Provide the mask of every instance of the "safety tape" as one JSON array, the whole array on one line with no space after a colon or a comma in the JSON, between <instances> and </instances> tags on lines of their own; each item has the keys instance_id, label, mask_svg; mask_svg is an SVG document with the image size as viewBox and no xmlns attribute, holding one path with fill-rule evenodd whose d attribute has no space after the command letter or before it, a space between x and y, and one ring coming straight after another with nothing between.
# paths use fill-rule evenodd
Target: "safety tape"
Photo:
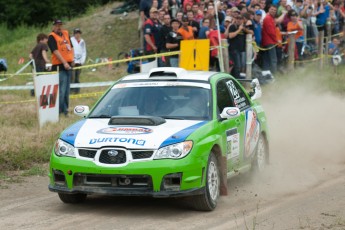
<instances>
[{"instance_id":1,"label":"safety tape","mask_svg":"<svg viewBox=\"0 0 345 230\"><path fill-rule=\"evenodd\" d=\"M70 87L71 88L85 88L94 87L109 86L115 83L113 82L115 81L109 81L105 82L99 82L81 83L72 83ZM0 90L29 90L34 89L34 86L32 85L26 85L24 86L0 86Z\"/></svg>"},{"instance_id":2,"label":"safety tape","mask_svg":"<svg viewBox=\"0 0 345 230\"><path fill-rule=\"evenodd\" d=\"M98 97L100 95L104 94L104 92L94 92L92 93L78 94L74 95L70 95L70 99L89 98L87 97ZM37 101L34 99L30 99L32 100L26 100L12 101L0 102L0 105L5 104L3 105L15 104L32 103Z\"/></svg>"}]
</instances>

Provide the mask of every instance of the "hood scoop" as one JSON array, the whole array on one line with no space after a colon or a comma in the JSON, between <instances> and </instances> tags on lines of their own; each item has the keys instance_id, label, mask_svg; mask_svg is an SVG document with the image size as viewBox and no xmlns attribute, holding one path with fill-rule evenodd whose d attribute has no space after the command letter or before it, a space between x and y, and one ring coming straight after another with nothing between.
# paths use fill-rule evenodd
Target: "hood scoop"
<instances>
[{"instance_id":1,"label":"hood scoop","mask_svg":"<svg viewBox=\"0 0 345 230\"><path fill-rule=\"evenodd\" d=\"M136 117L138 116L133 117L129 116L113 116L109 121L108 125L136 125L153 126L157 126L166 123L166 121L164 118L151 116L144 116Z\"/></svg>"}]
</instances>

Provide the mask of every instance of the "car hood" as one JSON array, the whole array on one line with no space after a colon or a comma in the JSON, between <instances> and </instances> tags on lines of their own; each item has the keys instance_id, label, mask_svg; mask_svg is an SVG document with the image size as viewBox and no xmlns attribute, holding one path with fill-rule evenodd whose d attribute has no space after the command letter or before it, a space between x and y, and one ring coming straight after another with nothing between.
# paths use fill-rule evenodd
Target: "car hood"
<instances>
[{"instance_id":1,"label":"car hood","mask_svg":"<svg viewBox=\"0 0 345 230\"><path fill-rule=\"evenodd\" d=\"M117 125L108 125L109 119L86 119L78 122L68 128L61 134L60 138L65 141L78 148L99 148L107 146L120 146L132 149L157 149L164 146L184 141L191 133L208 122L206 121L184 120L171 120L167 119L165 123L157 126Z\"/></svg>"}]
</instances>

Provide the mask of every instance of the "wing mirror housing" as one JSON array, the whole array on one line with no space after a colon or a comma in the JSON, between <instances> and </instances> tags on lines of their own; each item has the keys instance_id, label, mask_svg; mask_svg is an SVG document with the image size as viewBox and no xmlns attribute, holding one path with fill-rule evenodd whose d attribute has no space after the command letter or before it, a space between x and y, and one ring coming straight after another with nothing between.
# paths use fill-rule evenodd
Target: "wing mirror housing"
<instances>
[{"instance_id":1,"label":"wing mirror housing","mask_svg":"<svg viewBox=\"0 0 345 230\"><path fill-rule=\"evenodd\" d=\"M224 119L229 119L236 118L240 116L240 110L236 107L225 107L220 115L221 118Z\"/></svg>"},{"instance_id":2,"label":"wing mirror housing","mask_svg":"<svg viewBox=\"0 0 345 230\"><path fill-rule=\"evenodd\" d=\"M88 114L90 110L89 111L89 106L81 105L79 105L75 107L74 110L74 114L81 117L86 117Z\"/></svg>"}]
</instances>

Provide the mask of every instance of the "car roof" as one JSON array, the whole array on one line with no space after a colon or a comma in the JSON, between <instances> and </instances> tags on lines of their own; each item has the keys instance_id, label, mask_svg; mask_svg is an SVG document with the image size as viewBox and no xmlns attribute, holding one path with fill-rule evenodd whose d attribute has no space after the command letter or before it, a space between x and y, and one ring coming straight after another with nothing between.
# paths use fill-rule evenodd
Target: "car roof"
<instances>
[{"instance_id":1,"label":"car roof","mask_svg":"<svg viewBox=\"0 0 345 230\"><path fill-rule=\"evenodd\" d=\"M183 80L200 81L209 82L210 77L218 73L219 72L203 71L188 71L182 68L168 67L162 67L158 68L155 68L151 69L149 73L139 73L126 76L121 79L121 81L134 80L162 80L166 79L167 80Z\"/></svg>"}]
</instances>

